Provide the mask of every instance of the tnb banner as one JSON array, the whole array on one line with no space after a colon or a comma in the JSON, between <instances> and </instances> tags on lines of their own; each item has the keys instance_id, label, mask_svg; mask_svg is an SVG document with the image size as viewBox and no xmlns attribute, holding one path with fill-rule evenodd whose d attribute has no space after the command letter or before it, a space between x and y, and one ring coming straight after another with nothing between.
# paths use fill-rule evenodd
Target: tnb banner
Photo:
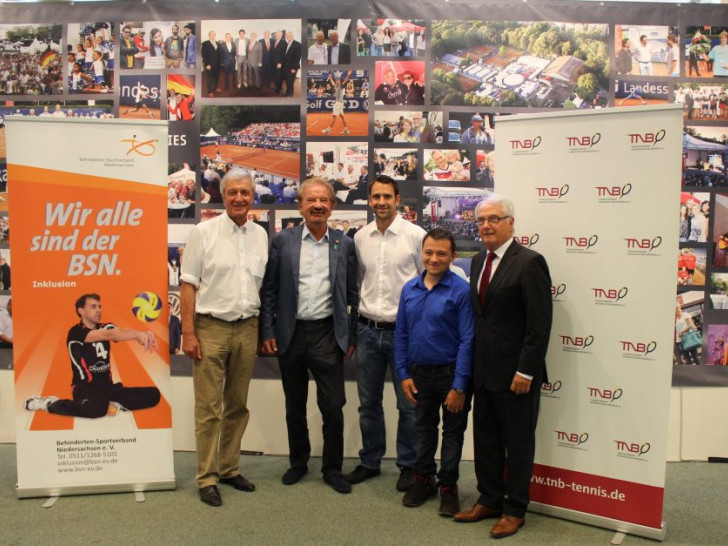
<instances>
[{"instance_id":1,"label":"tnb banner","mask_svg":"<svg viewBox=\"0 0 728 546\"><path fill-rule=\"evenodd\" d=\"M132 122L121 120L38 119L13 117L6 119L9 199L22 212L13 225L15 400L19 497L174 488L166 269L166 213L167 122Z\"/></svg>"},{"instance_id":2,"label":"tnb banner","mask_svg":"<svg viewBox=\"0 0 728 546\"><path fill-rule=\"evenodd\" d=\"M533 510L657 539L665 537L662 516L664 491L675 308L674 260L678 249L676 218L665 214L679 198L681 165L682 123L680 107L656 106L621 109L506 117L499 120L499 174L495 189L514 200L516 241L545 255L551 272L554 319L547 359L549 383L543 385L531 495Z\"/></svg>"}]
</instances>

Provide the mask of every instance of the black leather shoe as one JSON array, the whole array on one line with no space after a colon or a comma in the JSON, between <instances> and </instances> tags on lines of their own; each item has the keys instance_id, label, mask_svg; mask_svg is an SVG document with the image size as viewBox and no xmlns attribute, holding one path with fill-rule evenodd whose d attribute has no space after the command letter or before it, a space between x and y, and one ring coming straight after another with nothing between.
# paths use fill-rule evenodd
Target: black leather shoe
<instances>
[{"instance_id":1,"label":"black leather shoe","mask_svg":"<svg viewBox=\"0 0 728 546\"><path fill-rule=\"evenodd\" d=\"M199 493L201 501L206 504L217 507L222 505L222 500L218 489L216 485L209 485L199 489Z\"/></svg>"},{"instance_id":2,"label":"black leather shoe","mask_svg":"<svg viewBox=\"0 0 728 546\"><path fill-rule=\"evenodd\" d=\"M352 489L351 484L338 472L331 472L323 474L323 478L324 482L330 485L336 492L344 494L350 493Z\"/></svg>"},{"instance_id":3,"label":"black leather shoe","mask_svg":"<svg viewBox=\"0 0 728 546\"><path fill-rule=\"evenodd\" d=\"M400 470L400 475L396 484L396 489L401 492L407 492L413 484L413 472L411 468L405 467Z\"/></svg>"},{"instance_id":4,"label":"black leather shoe","mask_svg":"<svg viewBox=\"0 0 728 546\"><path fill-rule=\"evenodd\" d=\"M421 505L428 499L435 496L437 493L437 488L432 477L433 476L421 476L417 474L414 474L412 486L403 497L402 502L404 506L411 507L416 507Z\"/></svg>"},{"instance_id":5,"label":"black leather shoe","mask_svg":"<svg viewBox=\"0 0 728 546\"><path fill-rule=\"evenodd\" d=\"M441 484L440 489L441 503L438 512L442 517L452 517L460 511L460 505L457 485L449 485Z\"/></svg>"},{"instance_id":6,"label":"black leather shoe","mask_svg":"<svg viewBox=\"0 0 728 546\"><path fill-rule=\"evenodd\" d=\"M238 490L246 492L252 492L256 490L256 486L241 475L237 475L229 478L220 478L219 482L224 484L229 485Z\"/></svg>"},{"instance_id":7,"label":"black leather shoe","mask_svg":"<svg viewBox=\"0 0 728 546\"><path fill-rule=\"evenodd\" d=\"M285 485L292 485L300 481L303 477L308 472L308 468L305 466L301 467L292 467L287 470L284 474L282 478L282 483Z\"/></svg>"},{"instance_id":8,"label":"black leather shoe","mask_svg":"<svg viewBox=\"0 0 728 546\"><path fill-rule=\"evenodd\" d=\"M368 479L381 475L381 469L373 469L358 465L353 471L345 475L344 478L351 484L358 484Z\"/></svg>"}]
</instances>

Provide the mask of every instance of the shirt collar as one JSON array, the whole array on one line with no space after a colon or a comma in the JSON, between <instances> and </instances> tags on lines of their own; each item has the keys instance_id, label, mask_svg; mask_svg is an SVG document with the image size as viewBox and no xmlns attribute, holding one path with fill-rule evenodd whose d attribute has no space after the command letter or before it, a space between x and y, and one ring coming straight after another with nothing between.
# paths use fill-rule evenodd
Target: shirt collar
<instances>
[{"instance_id":1,"label":"shirt collar","mask_svg":"<svg viewBox=\"0 0 728 546\"><path fill-rule=\"evenodd\" d=\"M494 251L493 251L496 255L498 259L502 259L504 255L513 242L513 237L509 237L503 244Z\"/></svg>"},{"instance_id":2,"label":"shirt collar","mask_svg":"<svg viewBox=\"0 0 728 546\"><path fill-rule=\"evenodd\" d=\"M247 220L242 226L238 226L230 217L225 211L223 214L224 220L223 220L226 225L235 232L238 231L245 233L247 230L248 224Z\"/></svg>"},{"instance_id":3,"label":"shirt collar","mask_svg":"<svg viewBox=\"0 0 728 546\"><path fill-rule=\"evenodd\" d=\"M447 287L451 285L452 275L456 275L452 270L448 269L443 275L440 279L435 286L440 286ZM427 272L425 269L422 273L418 275L416 285L421 288L427 290L427 287L425 286L424 279Z\"/></svg>"},{"instance_id":4,"label":"shirt collar","mask_svg":"<svg viewBox=\"0 0 728 546\"><path fill-rule=\"evenodd\" d=\"M329 238L329 232L328 227L321 241L316 241L316 239L310 231L304 221L302 232L302 240L304 240L310 236L310 240L317 243L325 241L328 242Z\"/></svg>"},{"instance_id":5,"label":"shirt collar","mask_svg":"<svg viewBox=\"0 0 728 546\"><path fill-rule=\"evenodd\" d=\"M403 220L403 218L397 213L391 224L386 228L385 233L390 231L393 235L397 235L401 229ZM381 233L376 225L376 219L375 222L375 228L372 232L372 235L375 235L375 233Z\"/></svg>"}]
</instances>

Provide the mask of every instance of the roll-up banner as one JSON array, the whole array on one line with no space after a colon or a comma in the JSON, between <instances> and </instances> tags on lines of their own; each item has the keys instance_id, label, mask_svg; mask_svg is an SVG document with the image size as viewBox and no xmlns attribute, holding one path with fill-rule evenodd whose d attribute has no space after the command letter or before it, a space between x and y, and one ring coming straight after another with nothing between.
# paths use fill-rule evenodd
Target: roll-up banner
<instances>
[{"instance_id":1,"label":"roll-up banner","mask_svg":"<svg viewBox=\"0 0 728 546\"><path fill-rule=\"evenodd\" d=\"M17 495L23 497L174 488L166 267L167 122L11 117L6 120L9 200L20 212L13 225L15 391L18 478Z\"/></svg>"},{"instance_id":2,"label":"roll-up banner","mask_svg":"<svg viewBox=\"0 0 728 546\"><path fill-rule=\"evenodd\" d=\"M554 320L547 361L549 383L543 384L532 487L532 510L656 539L664 539L665 529L662 517L675 320L675 257L678 247L678 227L675 215L665 214L680 197L682 118L680 106L658 106L613 110L504 117L499 120L499 172L496 191L514 199L516 241L545 255L551 270Z\"/></svg>"}]
</instances>

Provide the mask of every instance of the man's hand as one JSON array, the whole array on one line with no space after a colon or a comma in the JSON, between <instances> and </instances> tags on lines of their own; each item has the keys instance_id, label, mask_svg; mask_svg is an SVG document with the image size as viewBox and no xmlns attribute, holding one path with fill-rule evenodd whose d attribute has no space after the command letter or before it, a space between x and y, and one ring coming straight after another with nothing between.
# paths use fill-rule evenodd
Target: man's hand
<instances>
[{"instance_id":1,"label":"man's hand","mask_svg":"<svg viewBox=\"0 0 728 546\"><path fill-rule=\"evenodd\" d=\"M275 338L271 338L269 339L263 340L262 346L262 350L264 354L271 356L276 354L278 350L277 343Z\"/></svg>"},{"instance_id":2,"label":"man's hand","mask_svg":"<svg viewBox=\"0 0 728 546\"><path fill-rule=\"evenodd\" d=\"M417 404L416 395L418 392L413 380L411 379L406 379L402 381L402 388L405 396L409 401L415 405Z\"/></svg>"},{"instance_id":3,"label":"man's hand","mask_svg":"<svg viewBox=\"0 0 728 546\"><path fill-rule=\"evenodd\" d=\"M448 394L445 401L444 405L447 410L452 413L460 413L463 409L466 396L464 392L462 394L458 394L455 389L451 389Z\"/></svg>"},{"instance_id":4,"label":"man's hand","mask_svg":"<svg viewBox=\"0 0 728 546\"><path fill-rule=\"evenodd\" d=\"M351 345L350 345L345 355L346 358L349 359L354 355L355 350L355 346Z\"/></svg>"},{"instance_id":5,"label":"man's hand","mask_svg":"<svg viewBox=\"0 0 728 546\"><path fill-rule=\"evenodd\" d=\"M513 392L517 395L527 394L530 390L532 381L516 373L512 381L510 389Z\"/></svg>"},{"instance_id":6,"label":"man's hand","mask_svg":"<svg viewBox=\"0 0 728 546\"><path fill-rule=\"evenodd\" d=\"M141 345L148 351L151 352L157 348L156 338L152 331L138 331L136 341Z\"/></svg>"},{"instance_id":7,"label":"man's hand","mask_svg":"<svg viewBox=\"0 0 728 546\"><path fill-rule=\"evenodd\" d=\"M196 336L194 333L188 334L183 334L183 344L182 348L185 355L194 360L202 360L202 353L198 338Z\"/></svg>"}]
</instances>

